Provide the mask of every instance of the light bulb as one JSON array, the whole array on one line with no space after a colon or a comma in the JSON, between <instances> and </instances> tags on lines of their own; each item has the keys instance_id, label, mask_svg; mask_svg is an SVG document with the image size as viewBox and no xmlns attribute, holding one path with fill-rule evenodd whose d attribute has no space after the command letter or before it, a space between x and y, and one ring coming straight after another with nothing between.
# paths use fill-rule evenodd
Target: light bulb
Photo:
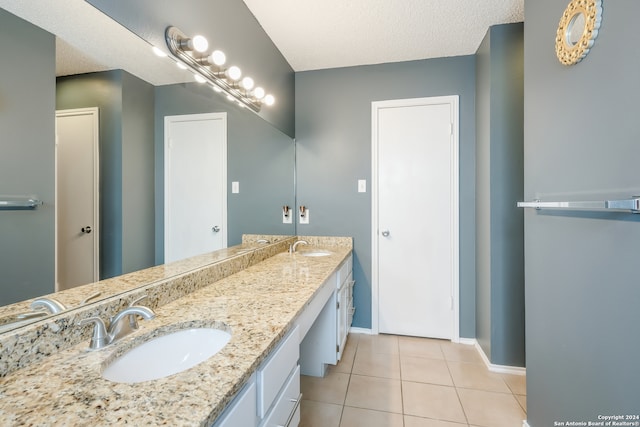
<instances>
[{"instance_id":1,"label":"light bulb","mask_svg":"<svg viewBox=\"0 0 640 427\"><path fill-rule=\"evenodd\" d=\"M254 80L250 77L244 77L242 80L242 86L245 90L250 91L254 86Z\"/></svg>"},{"instance_id":2,"label":"light bulb","mask_svg":"<svg viewBox=\"0 0 640 427\"><path fill-rule=\"evenodd\" d=\"M275 99L273 95L269 94L265 96L264 101L267 106L271 106L274 105L275 101Z\"/></svg>"},{"instance_id":3,"label":"light bulb","mask_svg":"<svg viewBox=\"0 0 640 427\"><path fill-rule=\"evenodd\" d=\"M161 57L167 57L167 54L163 51L157 47L153 45L152 50L156 56Z\"/></svg>"},{"instance_id":4,"label":"light bulb","mask_svg":"<svg viewBox=\"0 0 640 427\"><path fill-rule=\"evenodd\" d=\"M253 95L256 99L260 100L265 97L265 90L261 87L256 87L253 91Z\"/></svg>"},{"instance_id":5,"label":"light bulb","mask_svg":"<svg viewBox=\"0 0 640 427\"><path fill-rule=\"evenodd\" d=\"M207 39L203 36L199 35L195 35L189 42L189 47L194 50L201 53L205 52L208 48L208 43Z\"/></svg>"},{"instance_id":6,"label":"light bulb","mask_svg":"<svg viewBox=\"0 0 640 427\"><path fill-rule=\"evenodd\" d=\"M195 80L199 83L205 83L206 81L206 79L200 75L198 74L194 74L194 76Z\"/></svg>"},{"instance_id":7,"label":"light bulb","mask_svg":"<svg viewBox=\"0 0 640 427\"><path fill-rule=\"evenodd\" d=\"M211 53L207 59L209 63L217 66L221 66L225 64L226 60L226 56L223 51L218 50L216 50Z\"/></svg>"},{"instance_id":8,"label":"light bulb","mask_svg":"<svg viewBox=\"0 0 640 427\"><path fill-rule=\"evenodd\" d=\"M231 66L230 68L225 71L225 75L231 80L233 81L237 81L241 78L242 74L242 73L239 67L235 66Z\"/></svg>"}]
</instances>

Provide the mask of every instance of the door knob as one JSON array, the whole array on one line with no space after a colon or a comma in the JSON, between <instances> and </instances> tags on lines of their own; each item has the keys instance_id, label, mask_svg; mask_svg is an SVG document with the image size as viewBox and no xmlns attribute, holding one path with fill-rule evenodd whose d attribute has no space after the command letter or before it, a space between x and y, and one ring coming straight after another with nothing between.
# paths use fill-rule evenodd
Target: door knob
<instances>
[{"instance_id":1,"label":"door knob","mask_svg":"<svg viewBox=\"0 0 640 427\"><path fill-rule=\"evenodd\" d=\"M389 230L383 230L381 233L383 237L388 237L390 234Z\"/></svg>"},{"instance_id":2,"label":"door knob","mask_svg":"<svg viewBox=\"0 0 640 427\"><path fill-rule=\"evenodd\" d=\"M81 229L81 232L84 233L88 234L92 232L91 226L86 226Z\"/></svg>"},{"instance_id":3,"label":"door knob","mask_svg":"<svg viewBox=\"0 0 640 427\"><path fill-rule=\"evenodd\" d=\"M218 226L213 226L212 229L212 231L217 233L218 232L220 231L220 227Z\"/></svg>"}]
</instances>

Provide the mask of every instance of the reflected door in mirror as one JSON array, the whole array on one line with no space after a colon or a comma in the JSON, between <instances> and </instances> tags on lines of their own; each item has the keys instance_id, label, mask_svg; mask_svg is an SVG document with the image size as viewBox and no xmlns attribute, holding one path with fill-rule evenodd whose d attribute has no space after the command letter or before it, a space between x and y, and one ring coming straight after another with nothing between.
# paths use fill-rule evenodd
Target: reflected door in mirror
<instances>
[{"instance_id":1,"label":"reflected door in mirror","mask_svg":"<svg viewBox=\"0 0 640 427\"><path fill-rule=\"evenodd\" d=\"M226 247L227 243L227 207L226 196L227 174L227 149L226 113L205 114L174 116L165 116L165 263L179 260Z\"/></svg>"},{"instance_id":2,"label":"reflected door in mirror","mask_svg":"<svg viewBox=\"0 0 640 427\"><path fill-rule=\"evenodd\" d=\"M99 239L98 226L98 108L62 110L56 112L56 233L57 237L56 290L58 291L98 281L99 277L98 256Z\"/></svg>"}]
</instances>

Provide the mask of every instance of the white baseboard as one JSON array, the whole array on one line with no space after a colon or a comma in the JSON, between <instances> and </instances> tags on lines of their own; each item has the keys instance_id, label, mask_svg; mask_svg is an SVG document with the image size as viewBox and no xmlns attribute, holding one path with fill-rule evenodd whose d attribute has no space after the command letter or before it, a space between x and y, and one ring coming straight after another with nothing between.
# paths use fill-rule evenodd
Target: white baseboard
<instances>
[{"instance_id":1,"label":"white baseboard","mask_svg":"<svg viewBox=\"0 0 640 427\"><path fill-rule=\"evenodd\" d=\"M477 341L478 340L473 339L473 344L483 360L489 371L499 373L509 374L516 375L526 375L526 368L492 364ZM469 341L471 339L465 339L465 341ZM470 342L467 343L471 344Z\"/></svg>"},{"instance_id":2,"label":"white baseboard","mask_svg":"<svg viewBox=\"0 0 640 427\"><path fill-rule=\"evenodd\" d=\"M528 420L523 420L523 424L522 427L530 427L530 426L527 421Z\"/></svg>"},{"instance_id":3,"label":"white baseboard","mask_svg":"<svg viewBox=\"0 0 640 427\"><path fill-rule=\"evenodd\" d=\"M362 334L372 335L372 331L371 329L355 327L350 327L349 332L349 333Z\"/></svg>"},{"instance_id":4,"label":"white baseboard","mask_svg":"<svg viewBox=\"0 0 640 427\"><path fill-rule=\"evenodd\" d=\"M463 338L461 337L458 342L461 344L475 346L476 344L476 339L472 338Z\"/></svg>"}]
</instances>

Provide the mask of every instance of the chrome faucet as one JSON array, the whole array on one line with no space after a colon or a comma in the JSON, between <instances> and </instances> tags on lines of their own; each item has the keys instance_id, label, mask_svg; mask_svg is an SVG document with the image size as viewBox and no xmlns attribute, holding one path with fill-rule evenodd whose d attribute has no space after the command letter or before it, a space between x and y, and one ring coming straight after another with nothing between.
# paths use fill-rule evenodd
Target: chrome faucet
<instances>
[{"instance_id":1,"label":"chrome faucet","mask_svg":"<svg viewBox=\"0 0 640 427\"><path fill-rule=\"evenodd\" d=\"M297 246L301 244L308 245L308 242L305 240L299 240L290 245L289 252L291 253L295 253Z\"/></svg>"},{"instance_id":2,"label":"chrome faucet","mask_svg":"<svg viewBox=\"0 0 640 427\"><path fill-rule=\"evenodd\" d=\"M35 300L31 303L30 308L33 310L46 310L52 314L56 314L66 310L66 307L61 303L55 299L42 297Z\"/></svg>"},{"instance_id":3,"label":"chrome faucet","mask_svg":"<svg viewBox=\"0 0 640 427\"><path fill-rule=\"evenodd\" d=\"M149 320L155 317L155 312L146 306L130 305L114 316L111 320L108 329L102 319L98 317L92 317L84 319L79 322L79 327L91 323L95 324L90 344L90 349L95 350L100 349L118 341L138 328L137 320L136 316L141 316L144 320ZM147 296L132 302L134 304Z\"/></svg>"}]
</instances>

